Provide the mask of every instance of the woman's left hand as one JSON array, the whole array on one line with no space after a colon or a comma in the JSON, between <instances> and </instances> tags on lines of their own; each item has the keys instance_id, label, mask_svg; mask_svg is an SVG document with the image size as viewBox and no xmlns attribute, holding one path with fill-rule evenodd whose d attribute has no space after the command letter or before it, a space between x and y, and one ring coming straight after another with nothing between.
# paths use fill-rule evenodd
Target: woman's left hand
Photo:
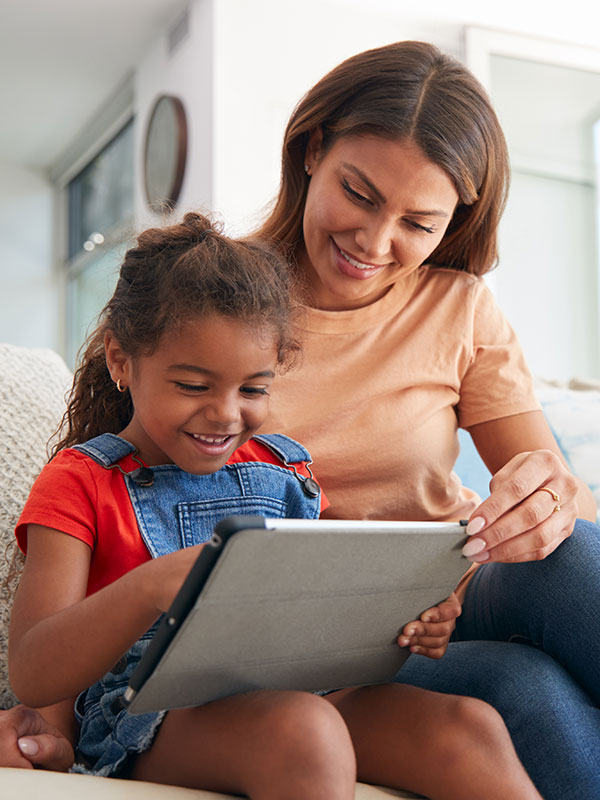
<instances>
[{"instance_id":1,"label":"woman's left hand","mask_svg":"<svg viewBox=\"0 0 600 800\"><path fill-rule=\"evenodd\" d=\"M411 652L435 659L441 658L446 651L450 637L455 627L455 620L461 614L462 608L456 594L452 593L447 599L422 613L419 619L405 625L397 641L401 647L409 647Z\"/></svg>"},{"instance_id":2,"label":"woman's left hand","mask_svg":"<svg viewBox=\"0 0 600 800\"><path fill-rule=\"evenodd\" d=\"M544 559L571 533L578 513L576 497L581 484L569 471L559 456L551 450L536 450L515 455L490 480L490 495L472 514L466 532L471 537L463 549L463 554L474 563L501 562L520 562Z\"/></svg>"}]
</instances>

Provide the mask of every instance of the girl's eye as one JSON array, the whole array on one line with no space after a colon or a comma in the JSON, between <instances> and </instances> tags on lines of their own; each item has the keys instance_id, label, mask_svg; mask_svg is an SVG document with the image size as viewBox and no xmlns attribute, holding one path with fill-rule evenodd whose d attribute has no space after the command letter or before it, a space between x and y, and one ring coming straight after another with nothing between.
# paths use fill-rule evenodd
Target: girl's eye
<instances>
[{"instance_id":1,"label":"girl's eye","mask_svg":"<svg viewBox=\"0 0 600 800\"><path fill-rule=\"evenodd\" d=\"M406 220L409 225L416 230L422 231L431 234L435 233L435 229L433 227L429 227L421 224L413 220Z\"/></svg>"},{"instance_id":2,"label":"girl's eye","mask_svg":"<svg viewBox=\"0 0 600 800\"><path fill-rule=\"evenodd\" d=\"M353 201L363 204L371 205L372 207L373 204L371 200L365 196L354 190L347 181L346 179L342 179L342 186L344 190Z\"/></svg>"},{"instance_id":3,"label":"girl's eye","mask_svg":"<svg viewBox=\"0 0 600 800\"><path fill-rule=\"evenodd\" d=\"M261 386L248 386L246 387L242 387L240 390L242 393L251 396L265 396L269 394L267 387Z\"/></svg>"},{"instance_id":4,"label":"girl's eye","mask_svg":"<svg viewBox=\"0 0 600 800\"><path fill-rule=\"evenodd\" d=\"M209 388L205 385L193 384L187 384L180 382L176 381L175 384L178 388L191 393L198 393L206 391Z\"/></svg>"}]
</instances>

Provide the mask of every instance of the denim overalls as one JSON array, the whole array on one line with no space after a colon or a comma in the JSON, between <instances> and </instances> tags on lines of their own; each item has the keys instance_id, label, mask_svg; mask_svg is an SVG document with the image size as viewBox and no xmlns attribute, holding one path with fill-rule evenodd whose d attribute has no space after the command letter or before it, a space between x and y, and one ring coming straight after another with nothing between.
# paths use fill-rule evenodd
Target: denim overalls
<instances>
[{"instance_id":1,"label":"denim overalls","mask_svg":"<svg viewBox=\"0 0 600 800\"><path fill-rule=\"evenodd\" d=\"M208 541L217 522L230 515L241 514L278 518L318 518L320 510L320 493L315 483L298 474L292 465L302 461L311 462L310 454L302 445L281 434L254 436L293 469L261 462L248 462L226 465L216 473L201 475L186 473L173 464L151 467L151 485L147 485L148 469L125 472L118 463L136 449L132 444L112 434L104 434L76 447L103 467L121 469L142 537L153 558ZM130 676L147 647L158 623L157 622L101 680L77 697L75 712L81 726L77 760L71 771L106 775L117 775L126 765L127 755L148 750L166 711L134 716L124 710L120 701Z\"/></svg>"}]
</instances>

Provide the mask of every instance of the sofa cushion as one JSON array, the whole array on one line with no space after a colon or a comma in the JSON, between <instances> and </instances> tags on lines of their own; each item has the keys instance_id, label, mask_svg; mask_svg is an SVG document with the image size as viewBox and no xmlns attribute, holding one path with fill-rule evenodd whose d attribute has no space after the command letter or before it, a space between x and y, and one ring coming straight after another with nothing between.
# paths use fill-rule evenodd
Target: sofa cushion
<instances>
[{"instance_id":1,"label":"sofa cushion","mask_svg":"<svg viewBox=\"0 0 600 800\"><path fill-rule=\"evenodd\" d=\"M587 381L580 379L573 379L567 383L554 382L537 379L535 386L544 414L570 469L588 485L594 496L597 508L597 519L600 524L600 381ZM468 432L464 430L458 430L460 452L454 470L464 484L478 493L482 499L489 495L489 482L491 475L479 455Z\"/></svg>"},{"instance_id":2,"label":"sofa cushion","mask_svg":"<svg viewBox=\"0 0 600 800\"><path fill-rule=\"evenodd\" d=\"M120 779L93 777L81 775L17 769L1 769L0 778L4 797L17 797L21 800L79 800L82 796L88 800L235 800L233 796L204 791ZM357 784L356 789L355 800L390 800L390 798L416 798L419 796L406 792L400 792L386 788Z\"/></svg>"}]
</instances>

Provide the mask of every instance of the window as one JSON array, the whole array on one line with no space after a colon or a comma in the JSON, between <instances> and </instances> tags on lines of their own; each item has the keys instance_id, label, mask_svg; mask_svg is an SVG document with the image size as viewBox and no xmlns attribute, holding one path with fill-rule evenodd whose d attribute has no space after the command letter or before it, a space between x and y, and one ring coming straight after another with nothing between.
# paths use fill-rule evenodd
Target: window
<instances>
[{"instance_id":1,"label":"window","mask_svg":"<svg viewBox=\"0 0 600 800\"><path fill-rule=\"evenodd\" d=\"M67 360L71 368L75 366L77 353L95 322L97 316L111 295L117 280L120 263L129 243L134 214L134 121L132 117L110 140L66 185L67 205L67 247L66 276L67 324Z\"/></svg>"}]
</instances>

